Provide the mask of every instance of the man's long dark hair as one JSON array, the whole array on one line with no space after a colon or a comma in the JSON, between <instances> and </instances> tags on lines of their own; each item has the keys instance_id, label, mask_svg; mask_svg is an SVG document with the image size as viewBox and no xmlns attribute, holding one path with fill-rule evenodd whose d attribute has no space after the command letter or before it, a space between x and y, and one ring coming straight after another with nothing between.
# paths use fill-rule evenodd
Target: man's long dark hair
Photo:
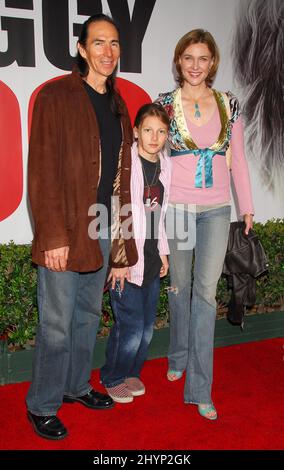
<instances>
[{"instance_id":1,"label":"man's long dark hair","mask_svg":"<svg viewBox=\"0 0 284 470\"><path fill-rule=\"evenodd\" d=\"M87 42L89 25L93 23L104 21L109 23L114 26L117 31L119 37L119 30L116 24L113 19L109 16L104 14L97 14L90 17L83 23L80 35L78 39L78 43L85 48ZM120 114L119 110L117 94L115 91L115 79L117 70L117 66L114 71L107 79L106 84L106 88L111 100L111 108L113 113L117 115ZM76 57L76 64L80 74L83 77L87 77L89 70L89 66L86 60L83 58L78 50Z\"/></svg>"},{"instance_id":2,"label":"man's long dark hair","mask_svg":"<svg viewBox=\"0 0 284 470\"><path fill-rule=\"evenodd\" d=\"M250 152L260 167L260 173L263 181L267 188L277 194L284 196L283 172L284 154L284 25L284 0L241 0L240 5L237 25L233 45L233 62L236 79L241 86L244 93L243 100L243 111L247 126L246 131Z\"/></svg>"}]
</instances>

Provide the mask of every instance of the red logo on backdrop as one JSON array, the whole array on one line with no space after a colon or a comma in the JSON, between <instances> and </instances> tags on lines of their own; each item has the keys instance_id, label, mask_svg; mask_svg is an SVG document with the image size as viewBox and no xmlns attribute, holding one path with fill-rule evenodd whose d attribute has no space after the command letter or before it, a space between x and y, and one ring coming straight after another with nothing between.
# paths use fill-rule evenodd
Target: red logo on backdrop
<instances>
[{"instance_id":1,"label":"red logo on backdrop","mask_svg":"<svg viewBox=\"0 0 284 470\"><path fill-rule=\"evenodd\" d=\"M21 202L23 191L23 174L21 130L20 111L18 100L10 88L0 81L0 221L5 219L11 215L17 208Z\"/></svg>"},{"instance_id":2,"label":"red logo on backdrop","mask_svg":"<svg viewBox=\"0 0 284 470\"><path fill-rule=\"evenodd\" d=\"M127 80L121 78L117 78L116 81L117 87L121 95L125 101L127 105L131 120L132 125L134 124L134 120L137 112L140 107L144 104L148 103L152 101L149 95L142 88L135 84ZM36 88L32 94L30 100L29 104L28 117L28 121L29 135L30 133L31 123L32 117L32 113L36 97L41 88L47 83L61 78L66 75L61 75L45 82Z\"/></svg>"},{"instance_id":3,"label":"red logo on backdrop","mask_svg":"<svg viewBox=\"0 0 284 470\"><path fill-rule=\"evenodd\" d=\"M137 112L140 107L145 104L152 102L150 96L146 93L144 89L133 83L127 80L121 78L117 78L117 87L121 95L125 101L127 105L131 120L132 126L134 125L134 120Z\"/></svg>"}]
</instances>

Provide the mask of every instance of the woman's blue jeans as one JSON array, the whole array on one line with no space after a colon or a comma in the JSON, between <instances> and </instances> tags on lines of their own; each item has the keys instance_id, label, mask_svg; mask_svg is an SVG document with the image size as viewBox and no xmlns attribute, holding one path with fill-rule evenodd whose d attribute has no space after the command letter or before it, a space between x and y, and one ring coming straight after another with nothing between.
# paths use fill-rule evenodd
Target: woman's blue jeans
<instances>
[{"instance_id":1,"label":"woman's blue jeans","mask_svg":"<svg viewBox=\"0 0 284 470\"><path fill-rule=\"evenodd\" d=\"M28 409L34 414L41 416L55 415L62 403L63 395L81 396L89 392L92 388L89 383L92 367L93 353L101 312L102 299L110 248L110 239L100 239L100 244L104 259L104 266L96 272L80 273L68 271L64 272L55 272L43 267L38 267L38 295L39 323L37 332L32 381L26 400Z\"/></svg>"},{"instance_id":2,"label":"woman's blue jeans","mask_svg":"<svg viewBox=\"0 0 284 470\"><path fill-rule=\"evenodd\" d=\"M110 289L112 309L115 317L115 322L111 330L108 340L106 354L106 362L101 371L101 381L107 387L113 387L121 383L128 377L139 377L143 365L147 357L148 348L152 338L159 296L160 280L157 276L148 286L142 287L135 287L133 284L126 282L122 292L119 283L116 283L115 289Z\"/></svg>"},{"instance_id":3,"label":"woman's blue jeans","mask_svg":"<svg viewBox=\"0 0 284 470\"><path fill-rule=\"evenodd\" d=\"M183 400L187 403L212 403L211 394L213 375L213 353L216 312L216 302L215 298L218 280L221 274L228 241L231 207L227 206L198 213L193 213L182 209L182 204L180 208L172 207L168 208L167 221L171 220L171 224L175 223L175 238L169 237L170 255L169 261L171 282L168 294L170 313L170 343L168 356L170 369L181 371L186 370L186 380ZM181 240L179 234L187 235L187 239ZM194 254L194 268L192 273L193 252Z\"/></svg>"}]
</instances>

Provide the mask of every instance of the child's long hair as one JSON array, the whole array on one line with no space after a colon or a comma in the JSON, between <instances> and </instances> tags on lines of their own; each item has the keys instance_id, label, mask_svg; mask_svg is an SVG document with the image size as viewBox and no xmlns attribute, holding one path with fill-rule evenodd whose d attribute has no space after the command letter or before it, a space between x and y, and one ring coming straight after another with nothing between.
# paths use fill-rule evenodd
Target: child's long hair
<instances>
[{"instance_id":1,"label":"child's long hair","mask_svg":"<svg viewBox=\"0 0 284 470\"><path fill-rule=\"evenodd\" d=\"M160 104L156 103L147 103L149 104L142 105L138 111L135 118L134 125L134 126L138 128L148 116L158 117L167 127L169 129L170 125L170 121L167 113L163 107Z\"/></svg>"},{"instance_id":2,"label":"child's long hair","mask_svg":"<svg viewBox=\"0 0 284 470\"><path fill-rule=\"evenodd\" d=\"M233 44L233 62L237 80L244 90L243 111L247 127L246 131L250 153L258 161L262 179L268 189L278 193L281 189L284 196L283 172L284 156L284 102L283 98L284 92L284 0L242 0L240 4L238 21Z\"/></svg>"}]
</instances>

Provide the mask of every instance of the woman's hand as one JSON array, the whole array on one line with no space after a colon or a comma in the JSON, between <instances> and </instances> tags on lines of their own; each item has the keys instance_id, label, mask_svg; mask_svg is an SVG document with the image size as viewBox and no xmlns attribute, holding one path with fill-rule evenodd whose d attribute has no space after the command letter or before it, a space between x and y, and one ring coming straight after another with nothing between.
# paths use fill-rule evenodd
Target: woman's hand
<instances>
[{"instance_id":1,"label":"woman's hand","mask_svg":"<svg viewBox=\"0 0 284 470\"><path fill-rule=\"evenodd\" d=\"M125 279L129 281L130 281L130 272L128 267L124 267L126 268L112 268L109 275L107 280L108 282L111 280L112 280L112 284L111 285L113 290L115 287L116 280L120 282L120 286L121 292L124 288Z\"/></svg>"},{"instance_id":2,"label":"woman's hand","mask_svg":"<svg viewBox=\"0 0 284 470\"><path fill-rule=\"evenodd\" d=\"M253 228L253 215L251 214L245 214L243 218L243 219L245 223L245 234L248 235L249 231L249 230Z\"/></svg>"},{"instance_id":3,"label":"woman's hand","mask_svg":"<svg viewBox=\"0 0 284 470\"><path fill-rule=\"evenodd\" d=\"M167 255L160 255L160 257L162 261L163 264L160 270L160 277L163 277L167 275L169 267L168 259Z\"/></svg>"}]
</instances>

